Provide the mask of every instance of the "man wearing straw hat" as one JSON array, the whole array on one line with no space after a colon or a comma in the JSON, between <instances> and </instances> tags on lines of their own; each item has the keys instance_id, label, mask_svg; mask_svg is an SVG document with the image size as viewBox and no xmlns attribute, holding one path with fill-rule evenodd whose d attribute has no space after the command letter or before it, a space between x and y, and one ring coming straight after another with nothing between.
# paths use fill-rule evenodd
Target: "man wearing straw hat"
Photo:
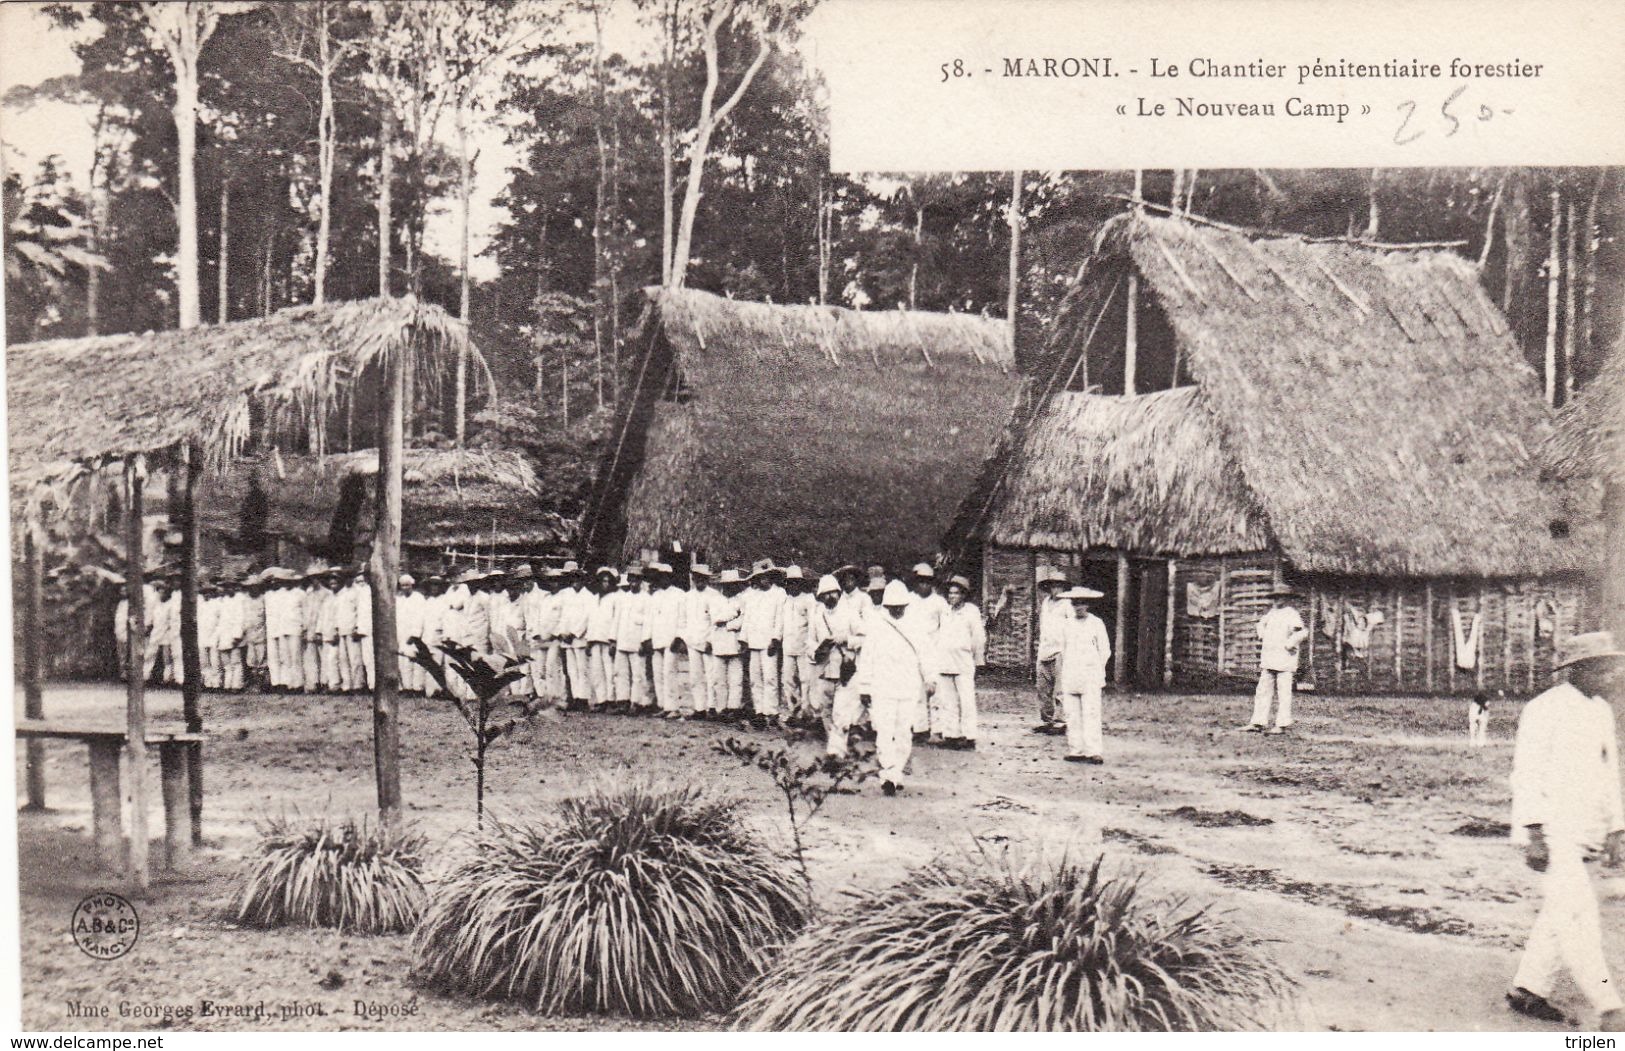
<instances>
[{"instance_id":1,"label":"man wearing straw hat","mask_svg":"<svg viewBox=\"0 0 1625 1051\"><path fill-rule=\"evenodd\" d=\"M1310 635L1298 611L1286 602L1294 591L1284 583L1275 585L1271 592L1271 607L1259 620L1256 629L1260 642L1260 678L1256 689L1252 716L1244 731L1282 735L1292 726L1293 681L1298 667L1300 643ZM1269 727L1269 716L1272 699L1278 699L1275 725Z\"/></svg>"},{"instance_id":2,"label":"man wearing straw hat","mask_svg":"<svg viewBox=\"0 0 1625 1051\"><path fill-rule=\"evenodd\" d=\"M561 649L565 679L565 696L567 707L577 711L590 706L592 697L588 655L587 631L593 604L597 602L577 561L568 559L560 569L561 588L558 595L558 618L556 633Z\"/></svg>"},{"instance_id":3,"label":"man wearing straw hat","mask_svg":"<svg viewBox=\"0 0 1625 1051\"><path fill-rule=\"evenodd\" d=\"M271 581L263 570L244 579L245 639L245 684L251 684L256 688L262 688L267 682L269 666L269 638L266 600Z\"/></svg>"},{"instance_id":4,"label":"man wearing straw hat","mask_svg":"<svg viewBox=\"0 0 1625 1051\"><path fill-rule=\"evenodd\" d=\"M222 580L215 622L215 640L216 658L219 668L219 688L235 692L244 689L246 674L246 638L249 626L247 597L237 579L228 577Z\"/></svg>"},{"instance_id":5,"label":"man wearing straw hat","mask_svg":"<svg viewBox=\"0 0 1625 1051\"><path fill-rule=\"evenodd\" d=\"M408 573L401 573L397 581L396 604L397 640L401 655L397 660L398 684L403 693L421 693L426 673L416 661L410 658L418 652L415 641L423 639L427 609L427 597L416 589L416 579Z\"/></svg>"},{"instance_id":6,"label":"man wearing straw hat","mask_svg":"<svg viewBox=\"0 0 1625 1051\"><path fill-rule=\"evenodd\" d=\"M783 569L785 600L783 605L780 689L780 708L782 721L793 724L810 725L810 683L811 671L807 640L809 617L814 602L810 580L800 566L792 564Z\"/></svg>"},{"instance_id":7,"label":"man wearing straw hat","mask_svg":"<svg viewBox=\"0 0 1625 1051\"><path fill-rule=\"evenodd\" d=\"M423 610L422 639L437 664L443 668L446 661L441 648L451 616L448 581L440 574L434 573L423 579L422 588L425 600ZM418 673L424 696L430 698L439 697L441 688L426 669L420 669Z\"/></svg>"},{"instance_id":8,"label":"man wearing straw hat","mask_svg":"<svg viewBox=\"0 0 1625 1051\"><path fill-rule=\"evenodd\" d=\"M197 616L196 623L202 688L206 690L218 689L221 681L217 650L217 627L219 612L218 587L211 578L200 578L198 585Z\"/></svg>"},{"instance_id":9,"label":"man wearing straw hat","mask_svg":"<svg viewBox=\"0 0 1625 1051\"><path fill-rule=\"evenodd\" d=\"M1618 694L1625 654L1608 631L1576 635L1559 648L1556 668L1564 680L1528 702L1520 715L1512 767L1512 841L1523 847L1528 867L1542 874L1542 903L1506 1000L1513 1011L1546 1021L1566 1022L1566 1015L1550 1001L1559 975L1565 970L1600 1016L1598 1028L1604 1031L1625 1031L1625 1006L1613 982L1604 952L1597 900L1587 864L1601 855L1605 867L1616 870L1625 860L1625 813L1622 808L1615 716L1610 700Z\"/></svg>"},{"instance_id":10,"label":"man wearing straw hat","mask_svg":"<svg viewBox=\"0 0 1625 1051\"><path fill-rule=\"evenodd\" d=\"M919 698L935 692L934 676L927 650L928 642L919 631L919 622L908 623L904 615L915 599L901 581L889 581L881 595L881 612L867 623L863 654L863 690L870 698L870 712L876 735L876 752L884 795L894 796L902 787L913 744L913 725Z\"/></svg>"},{"instance_id":11,"label":"man wearing straw hat","mask_svg":"<svg viewBox=\"0 0 1625 1051\"><path fill-rule=\"evenodd\" d=\"M611 567L601 566L594 573L595 598L590 607L586 632L588 647L587 659L590 687L589 706L594 710L612 710L616 703L615 688L615 631L620 593L617 588L621 576Z\"/></svg>"},{"instance_id":12,"label":"man wearing straw hat","mask_svg":"<svg viewBox=\"0 0 1625 1051\"><path fill-rule=\"evenodd\" d=\"M520 598L520 615L521 629L529 642L532 658L527 671L531 681L531 692L541 700L556 707L564 706L566 699L563 683L562 645L558 641L560 573L551 567L531 567L535 583Z\"/></svg>"},{"instance_id":13,"label":"man wearing straw hat","mask_svg":"<svg viewBox=\"0 0 1625 1051\"><path fill-rule=\"evenodd\" d=\"M970 590L969 579L959 574L950 578L947 590L946 609L942 615L937 635L937 651L941 666L938 690L933 698L931 723L934 732L942 734L942 744L950 749L975 750L978 731L978 720L975 678L977 667L985 662L986 631L978 606L967 601Z\"/></svg>"},{"instance_id":14,"label":"man wearing straw hat","mask_svg":"<svg viewBox=\"0 0 1625 1051\"><path fill-rule=\"evenodd\" d=\"M922 562L913 566L910 575L910 587L913 599L904 615L918 636L923 638L929 674L936 676L940 665L937 644L942 617L947 610L946 602L936 589L936 573L930 564ZM933 723L931 706L922 690L913 727L917 742L929 738L933 744L941 744L945 737L940 726Z\"/></svg>"},{"instance_id":15,"label":"man wearing straw hat","mask_svg":"<svg viewBox=\"0 0 1625 1051\"><path fill-rule=\"evenodd\" d=\"M754 564L750 580L752 590L742 602L742 638L749 651L749 682L755 723L764 726L773 720L783 724L786 716L780 709L781 660L784 626L784 608L788 596L781 584L785 573L768 558Z\"/></svg>"},{"instance_id":16,"label":"man wearing straw hat","mask_svg":"<svg viewBox=\"0 0 1625 1051\"><path fill-rule=\"evenodd\" d=\"M303 680L301 604L303 593L300 575L291 569L275 565L264 572L271 585L266 593L266 626L268 650L267 660L269 684L274 691L303 689Z\"/></svg>"},{"instance_id":17,"label":"man wearing straw hat","mask_svg":"<svg viewBox=\"0 0 1625 1051\"><path fill-rule=\"evenodd\" d=\"M1060 653L1060 642L1065 623L1072 618L1072 603L1060 598L1058 594L1067 584L1066 576L1057 568L1046 565L1037 568L1036 584L1040 594L1035 674L1040 722L1032 728L1034 733L1057 735L1065 732L1057 718L1057 697L1056 678L1057 664Z\"/></svg>"},{"instance_id":18,"label":"man wearing straw hat","mask_svg":"<svg viewBox=\"0 0 1625 1051\"><path fill-rule=\"evenodd\" d=\"M634 563L621 575L621 589L617 598L614 634L614 694L616 705L625 714L644 715L653 708L649 679L649 644L648 619L650 596L644 568Z\"/></svg>"},{"instance_id":19,"label":"man wearing straw hat","mask_svg":"<svg viewBox=\"0 0 1625 1051\"><path fill-rule=\"evenodd\" d=\"M369 690L375 678L375 655L372 644L373 621L372 590L362 565L352 565L347 572L349 578L345 591L351 615L350 631L346 641L352 690Z\"/></svg>"},{"instance_id":20,"label":"man wearing straw hat","mask_svg":"<svg viewBox=\"0 0 1625 1051\"><path fill-rule=\"evenodd\" d=\"M675 645L686 653L689 691L691 710L698 719L709 719L717 710L710 683L716 669L716 659L711 646L712 621L711 611L720 594L712 584L712 570L706 563L695 561L690 566L690 589L685 594L682 627Z\"/></svg>"},{"instance_id":21,"label":"man wearing straw hat","mask_svg":"<svg viewBox=\"0 0 1625 1051\"><path fill-rule=\"evenodd\" d=\"M687 693L682 680L682 648L679 637L686 614L686 592L677 584L673 567L667 563L656 561L647 566L650 588L647 610L647 634L651 649L650 664L651 680L659 713L666 719L677 719L683 716L683 701Z\"/></svg>"},{"instance_id":22,"label":"man wearing straw hat","mask_svg":"<svg viewBox=\"0 0 1625 1051\"><path fill-rule=\"evenodd\" d=\"M807 676L808 702L814 716L825 730L827 754L841 756L847 753L846 728L837 726L834 718L834 695L843 673L844 651L836 640L837 607L842 594L840 585L833 575L825 575L819 579L807 617Z\"/></svg>"},{"instance_id":23,"label":"man wearing straw hat","mask_svg":"<svg viewBox=\"0 0 1625 1051\"><path fill-rule=\"evenodd\" d=\"M1061 621L1056 681L1065 717L1065 729L1068 745L1066 761L1103 765L1102 696L1106 667L1113 651L1103 621L1090 612L1089 602L1102 596L1101 592L1082 586L1074 586L1058 593L1057 598L1072 603L1073 615Z\"/></svg>"},{"instance_id":24,"label":"man wearing straw hat","mask_svg":"<svg viewBox=\"0 0 1625 1051\"><path fill-rule=\"evenodd\" d=\"M721 713L723 718L734 718L741 714L743 707L745 668L745 651L741 635L742 610L739 599L746 585L744 577L734 568L723 569L717 578L718 595L709 603L712 626L710 645L716 662L708 677L712 693L712 710Z\"/></svg>"}]
</instances>

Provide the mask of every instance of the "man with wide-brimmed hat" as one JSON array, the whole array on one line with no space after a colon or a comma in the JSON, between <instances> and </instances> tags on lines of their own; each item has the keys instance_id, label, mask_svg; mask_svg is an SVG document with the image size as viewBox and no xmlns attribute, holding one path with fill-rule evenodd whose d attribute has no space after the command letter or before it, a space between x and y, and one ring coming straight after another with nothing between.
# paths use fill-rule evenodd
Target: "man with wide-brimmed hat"
<instances>
[{"instance_id":1,"label":"man with wide-brimmed hat","mask_svg":"<svg viewBox=\"0 0 1625 1051\"><path fill-rule=\"evenodd\" d=\"M1600 1016L1598 1028L1607 1032L1625 1030L1625 1008L1604 954L1597 900L1587 863L1601 855L1605 866L1616 870L1625 860L1625 811L1622 807L1615 715L1611 702L1620 692L1625 654L1609 631L1576 635L1558 648L1556 670L1563 680L1527 703L1520 715L1512 765L1512 841L1524 847L1527 865L1542 875L1542 903L1507 998L1513 1011L1551 1022L1566 1021L1566 1015L1550 1001L1559 975L1565 970Z\"/></svg>"},{"instance_id":2,"label":"man with wide-brimmed hat","mask_svg":"<svg viewBox=\"0 0 1625 1051\"><path fill-rule=\"evenodd\" d=\"M553 568L537 564L530 567L532 584L522 591L518 599L519 628L527 641L531 657L526 669L531 694L553 706L562 707L565 702L560 644L557 640L559 575Z\"/></svg>"},{"instance_id":3,"label":"man with wide-brimmed hat","mask_svg":"<svg viewBox=\"0 0 1625 1051\"><path fill-rule=\"evenodd\" d=\"M781 661L784 626L784 607L788 597L782 584L784 572L768 558L753 564L750 580L751 590L742 601L742 638L748 649L750 693L755 722L763 726L772 721L783 723L785 716L780 707Z\"/></svg>"},{"instance_id":4,"label":"man with wide-brimmed hat","mask_svg":"<svg viewBox=\"0 0 1625 1051\"><path fill-rule=\"evenodd\" d=\"M979 608L967 600L972 586L964 575L954 575L949 580L945 602L947 607L940 620L937 635L937 652L940 663L940 675L937 692L932 699L931 725L934 733L940 733L944 747L973 751L978 734L978 719L975 677L977 667L985 663L986 631Z\"/></svg>"},{"instance_id":5,"label":"man with wide-brimmed hat","mask_svg":"<svg viewBox=\"0 0 1625 1051\"><path fill-rule=\"evenodd\" d=\"M717 710L710 686L711 678L716 669L716 659L711 647L712 622L711 611L720 594L714 587L711 566L695 560L689 567L690 588L684 595L683 620L676 644L684 651L687 663L687 685L690 709L696 718L707 719Z\"/></svg>"},{"instance_id":6,"label":"man with wide-brimmed hat","mask_svg":"<svg viewBox=\"0 0 1625 1051\"><path fill-rule=\"evenodd\" d=\"M909 586L913 598L904 615L917 635L924 639L929 672L935 676L941 663L937 651L937 636L947 604L937 589L936 572L929 563L922 562L914 565L910 571ZM929 739L934 744L940 744L944 737L942 728L933 724L931 718L931 707L922 691L913 727L917 742Z\"/></svg>"},{"instance_id":7,"label":"man with wide-brimmed hat","mask_svg":"<svg viewBox=\"0 0 1625 1051\"><path fill-rule=\"evenodd\" d=\"M655 560L646 569L649 586L647 612L647 632L650 648L650 679L658 709L664 718L676 720L683 716L688 692L683 676L681 633L686 614L687 592L677 583L673 565Z\"/></svg>"},{"instance_id":8,"label":"man with wide-brimmed hat","mask_svg":"<svg viewBox=\"0 0 1625 1051\"><path fill-rule=\"evenodd\" d=\"M1103 763L1102 695L1107 664L1113 652L1104 623L1090 611L1090 602L1103 596L1101 592L1082 586L1074 586L1057 592L1056 598L1072 604L1072 616L1059 622L1059 651L1056 670L1056 684L1064 714L1068 750L1064 758L1068 761L1099 765Z\"/></svg>"},{"instance_id":9,"label":"man with wide-brimmed hat","mask_svg":"<svg viewBox=\"0 0 1625 1051\"><path fill-rule=\"evenodd\" d=\"M220 607L218 586L212 577L200 576L197 591L196 617L201 685L204 690L215 690L220 687L221 677L217 649L217 626Z\"/></svg>"},{"instance_id":10,"label":"man with wide-brimmed hat","mask_svg":"<svg viewBox=\"0 0 1625 1051\"><path fill-rule=\"evenodd\" d=\"M601 566L594 572L594 587L596 598L590 609L587 628L588 660L591 689L590 706L595 710L606 709L617 704L615 692L615 634L618 606L622 593L617 590L621 575L610 566Z\"/></svg>"},{"instance_id":11,"label":"man with wide-brimmed hat","mask_svg":"<svg viewBox=\"0 0 1625 1051\"><path fill-rule=\"evenodd\" d=\"M927 650L928 642L919 631L919 622L908 623L904 614L915 599L901 581L890 581L881 594L880 611L867 625L863 651L862 690L870 699L870 713L876 735L876 752L884 794L892 796L901 788L912 750L915 713L919 697L935 692L935 676Z\"/></svg>"},{"instance_id":12,"label":"man with wide-brimmed hat","mask_svg":"<svg viewBox=\"0 0 1625 1051\"><path fill-rule=\"evenodd\" d=\"M242 581L245 616L245 684L261 690L268 682L269 660L269 630L266 600L272 582L263 569L248 576Z\"/></svg>"},{"instance_id":13,"label":"man with wide-brimmed hat","mask_svg":"<svg viewBox=\"0 0 1625 1051\"><path fill-rule=\"evenodd\" d=\"M741 636L742 611L740 597L746 586L745 578L739 571L727 567L716 578L718 596L710 603L712 620L711 649L717 661L709 678L713 696L712 709L730 718L738 716L743 710L746 651Z\"/></svg>"},{"instance_id":14,"label":"man with wide-brimmed hat","mask_svg":"<svg viewBox=\"0 0 1625 1051\"><path fill-rule=\"evenodd\" d=\"M837 725L834 716L834 697L843 673L843 650L836 638L837 608L842 594L840 585L833 575L825 575L818 580L807 615L807 643L806 670L808 703L813 716L824 729L827 754L844 756L847 752L846 727Z\"/></svg>"},{"instance_id":15,"label":"man with wide-brimmed hat","mask_svg":"<svg viewBox=\"0 0 1625 1051\"><path fill-rule=\"evenodd\" d=\"M228 576L221 579L216 600L215 630L214 643L219 677L218 688L235 692L243 689L246 675L246 637L248 629L248 610L246 599L238 578Z\"/></svg>"},{"instance_id":16,"label":"man with wide-brimmed hat","mask_svg":"<svg viewBox=\"0 0 1625 1051\"><path fill-rule=\"evenodd\" d=\"M1058 735L1065 732L1060 720L1056 679L1057 666L1064 623L1072 617L1073 608L1071 603L1058 597L1059 592L1068 586L1066 575L1056 567L1046 565L1037 567L1036 586L1039 594L1038 625L1035 664L1039 721L1032 729L1035 733Z\"/></svg>"},{"instance_id":17,"label":"man with wide-brimmed hat","mask_svg":"<svg viewBox=\"0 0 1625 1051\"><path fill-rule=\"evenodd\" d=\"M421 586L425 599L421 637L436 663L443 668L445 664L445 658L441 646L446 637L446 632L452 616L449 597L451 583L442 573L431 573L422 581ZM427 670L422 669L419 680L425 697L433 698L441 695L441 688Z\"/></svg>"},{"instance_id":18,"label":"man with wide-brimmed hat","mask_svg":"<svg viewBox=\"0 0 1625 1051\"><path fill-rule=\"evenodd\" d=\"M560 643L565 675L566 704L574 711L590 707L592 696L587 631L593 607L598 599L588 585L587 578L578 562L571 558L560 567L561 587L558 598L558 619L556 635Z\"/></svg>"},{"instance_id":19,"label":"man with wide-brimmed hat","mask_svg":"<svg viewBox=\"0 0 1625 1051\"><path fill-rule=\"evenodd\" d=\"M1244 731L1277 735L1285 734L1293 723L1293 686L1299 662L1299 647L1309 633L1298 610L1288 602L1295 591L1286 583L1277 583L1271 590L1271 607L1259 620L1255 630L1260 641L1260 677L1256 688L1252 715ZM1277 701L1275 724L1270 726L1271 700Z\"/></svg>"},{"instance_id":20,"label":"man with wide-brimmed hat","mask_svg":"<svg viewBox=\"0 0 1625 1051\"><path fill-rule=\"evenodd\" d=\"M782 633L780 691L780 710L784 721L798 725L810 725L813 717L810 701L810 691L812 672L807 639L810 613L813 606L812 581L799 565L791 564L782 570L783 587L786 596L782 609Z\"/></svg>"},{"instance_id":21,"label":"man with wide-brimmed hat","mask_svg":"<svg viewBox=\"0 0 1625 1051\"><path fill-rule=\"evenodd\" d=\"M343 593L347 604L349 633L346 637L345 654L349 667L349 681L353 691L370 690L375 677L375 655L372 643L373 623L372 590L363 566L359 564L353 564L346 569Z\"/></svg>"},{"instance_id":22,"label":"man with wide-brimmed hat","mask_svg":"<svg viewBox=\"0 0 1625 1051\"><path fill-rule=\"evenodd\" d=\"M303 629L301 613L303 586L301 574L289 568L274 565L264 572L270 586L266 593L266 617L268 680L273 691L299 690L303 688Z\"/></svg>"},{"instance_id":23,"label":"man with wide-brimmed hat","mask_svg":"<svg viewBox=\"0 0 1625 1051\"><path fill-rule=\"evenodd\" d=\"M330 685L324 675L324 641L321 623L324 608L330 592L325 583L332 568L323 561L317 560L306 567L302 577L303 590L300 598L301 658L302 664L301 689L308 693L319 692Z\"/></svg>"},{"instance_id":24,"label":"man with wide-brimmed hat","mask_svg":"<svg viewBox=\"0 0 1625 1051\"><path fill-rule=\"evenodd\" d=\"M422 640L427 609L427 597L417 589L417 581L410 573L402 572L397 579L395 603L397 644L399 653L397 660L398 686L403 693L421 693L427 673L412 657L418 651L414 640Z\"/></svg>"},{"instance_id":25,"label":"man with wide-brimmed hat","mask_svg":"<svg viewBox=\"0 0 1625 1051\"><path fill-rule=\"evenodd\" d=\"M647 715L653 707L653 696L649 681L649 644L648 621L650 594L644 566L634 563L626 568L621 578L621 589L617 595L614 631L614 695L617 708L625 714Z\"/></svg>"}]
</instances>

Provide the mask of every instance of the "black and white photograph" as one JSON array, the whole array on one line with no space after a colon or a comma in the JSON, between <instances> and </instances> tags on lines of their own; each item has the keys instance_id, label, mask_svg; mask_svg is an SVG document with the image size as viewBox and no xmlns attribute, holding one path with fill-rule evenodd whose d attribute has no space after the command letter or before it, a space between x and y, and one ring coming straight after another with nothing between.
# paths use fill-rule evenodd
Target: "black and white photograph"
<instances>
[{"instance_id":1,"label":"black and white photograph","mask_svg":"<svg viewBox=\"0 0 1625 1051\"><path fill-rule=\"evenodd\" d=\"M1615 713L1625 685L1625 165L1136 166L1104 147L1096 165L1064 169L842 171L832 165L830 86L845 0L173 0L6 4L0 11L0 154L13 691L15 927L16 1032L1432 1032L1591 1034L1625 1030L1625 826ZM1465 87L1404 136L1515 111L1452 108Z\"/></svg>"}]
</instances>

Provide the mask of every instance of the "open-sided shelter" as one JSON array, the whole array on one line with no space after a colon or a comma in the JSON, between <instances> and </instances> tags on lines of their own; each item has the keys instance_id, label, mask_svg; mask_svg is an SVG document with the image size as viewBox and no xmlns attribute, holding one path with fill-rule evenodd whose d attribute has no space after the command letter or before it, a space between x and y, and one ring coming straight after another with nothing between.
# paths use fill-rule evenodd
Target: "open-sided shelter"
<instances>
[{"instance_id":1,"label":"open-sided shelter","mask_svg":"<svg viewBox=\"0 0 1625 1051\"><path fill-rule=\"evenodd\" d=\"M841 562L877 561L899 566L933 554L1009 413L1018 387L1006 323L974 315L749 303L691 290L651 290L637 343L641 356L636 386L615 424L584 529L589 550L610 558L678 542L720 564L769 557L827 569Z\"/></svg>"},{"instance_id":2,"label":"open-sided shelter","mask_svg":"<svg viewBox=\"0 0 1625 1051\"><path fill-rule=\"evenodd\" d=\"M1302 658L1304 675L1325 691L1528 692L1548 681L1554 641L1595 619L1584 575L1592 555L1568 489L1543 475L1537 452L1552 427L1534 376L1469 261L1448 250L1266 235L1195 221L1128 213L1106 223L1057 313L1021 405L958 520L950 544L981 555L994 664L1028 665L1034 634L1034 576L1039 565L1055 565L1107 593L1102 614L1115 627L1116 679L1144 686L1242 684L1257 677L1258 621L1276 584L1291 583L1312 636Z\"/></svg>"}]
</instances>

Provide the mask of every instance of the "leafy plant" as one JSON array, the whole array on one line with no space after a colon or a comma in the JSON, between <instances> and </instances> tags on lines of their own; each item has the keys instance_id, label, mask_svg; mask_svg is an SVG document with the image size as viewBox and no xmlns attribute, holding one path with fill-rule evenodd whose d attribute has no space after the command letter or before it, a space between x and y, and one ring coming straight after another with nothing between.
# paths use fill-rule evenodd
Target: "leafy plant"
<instances>
[{"instance_id":1,"label":"leafy plant","mask_svg":"<svg viewBox=\"0 0 1625 1051\"><path fill-rule=\"evenodd\" d=\"M512 696L504 707L494 702L507 687L524 676L523 662L509 657L499 669L467 645L449 641L441 642L440 648L447 658L443 667L423 640L414 638L411 659L427 672L463 718L473 737L473 750L470 758L475 768L476 792L476 825L482 827L487 751L492 744L534 718L538 706ZM445 673L447 666L453 670L475 696L471 706L453 690ZM517 710L519 714L497 718L499 706Z\"/></svg>"},{"instance_id":2,"label":"leafy plant","mask_svg":"<svg viewBox=\"0 0 1625 1051\"><path fill-rule=\"evenodd\" d=\"M860 759L847 756L822 755L810 762L798 763L787 749L730 737L713 743L712 748L718 753L738 760L745 766L754 766L771 777L784 799L793 841L794 855L804 882L810 891L811 879L806 863L802 830L821 808L830 795L853 791L857 785L878 775L878 765L870 755Z\"/></svg>"},{"instance_id":3,"label":"leafy plant","mask_svg":"<svg viewBox=\"0 0 1625 1051\"><path fill-rule=\"evenodd\" d=\"M395 933L411 930L422 909L421 856L424 839L412 831L370 826L364 821L335 824L325 820L300 828L284 817L260 825L257 852L229 909L235 922L260 929L287 926L331 927L366 933Z\"/></svg>"},{"instance_id":4,"label":"leafy plant","mask_svg":"<svg viewBox=\"0 0 1625 1051\"><path fill-rule=\"evenodd\" d=\"M788 857L761 843L748 832L735 803L713 800L697 789L638 786L600 789L563 801L551 821L531 828L497 822L474 835L472 853L435 886L413 946L418 973L433 987L479 997L519 1000L546 1014L608 1013L645 1017L691 1016L729 1009L743 986L758 974L773 951L807 923L809 905L795 884Z\"/></svg>"},{"instance_id":5,"label":"leafy plant","mask_svg":"<svg viewBox=\"0 0 1625 1051\"><path fill-rule=\"evenodd\" d=\"M932 865L891 889L872 894L791 945L747 992L735 1014L736 1026L758 1030L884 1031L1193 1031L1254 1029L1284 1002L1290 982L1251 938L1202 909L1144 896L1139 875L1103 875L1100 858L1088 866L1066 861L1025 873L985 859L980 866Z\"/></svg>"}]
</instances>

